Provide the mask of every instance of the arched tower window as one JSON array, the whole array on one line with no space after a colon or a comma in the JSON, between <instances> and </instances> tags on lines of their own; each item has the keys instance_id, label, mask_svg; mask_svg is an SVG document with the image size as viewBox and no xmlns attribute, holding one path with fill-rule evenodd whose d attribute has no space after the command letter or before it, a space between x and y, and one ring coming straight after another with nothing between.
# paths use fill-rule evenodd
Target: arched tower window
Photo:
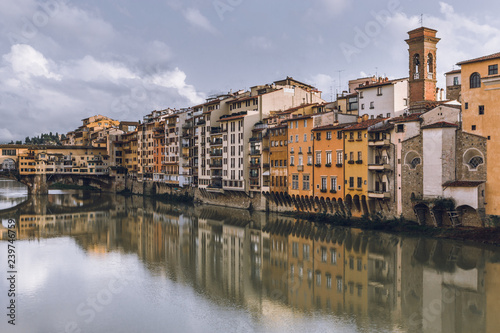
<instances>
[{"instance_id":1,"label":"arched tower window","mask_svg":"<svg viewBox=\"0 0 500 333\"><path fill-rule=\"evenodd\" d=\"M470 76L470 88L477 88L481 87L481 78L479 73L475 72Z\"/></svg>"},{"instance_id":2,"label":"arched tower window","mask_svg":"<svg viewBox=\"0 0 500 333\"><path fill-rule=\"evenodd\" d=\"M419 74L420 58L419 54L415 54L413 61L414 71L414 79L419 79Z\"/></svg>"},{"instance_id":3,"label":"arched tower window","mask_svg":"<svg viewBox=\"0 0 500 333\"><path fill-rule=\"evenodd\" d=\"M427 68L428 78L433 78L433 71L434 65L433 56L430 52L428 55L427 64Z\"/></svg>"}]
</instances>

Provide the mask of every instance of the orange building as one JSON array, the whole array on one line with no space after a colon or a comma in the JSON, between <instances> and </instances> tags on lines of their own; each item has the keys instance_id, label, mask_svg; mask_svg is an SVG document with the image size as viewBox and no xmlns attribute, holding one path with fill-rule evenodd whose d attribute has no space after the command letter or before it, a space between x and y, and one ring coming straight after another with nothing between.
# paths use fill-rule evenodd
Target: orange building
<instances>
[{"instance_id":1,"label":"orange building","mask_svg":"<svg viewBox=\"0 0 500 333\"><path fill-rule=\"evenodd\" d=\"M359 123L343 128L344 133L345 171L344 176L346 189L345 190L345 204L350 211L355 215L360 215L368 213L368 171L368 129L372 126L384 120L384 118L368 119L364 118L359 118Z\"/></svg>"},{"instance_id":2,"label":"orange building","mask_svg":"<svg viewBox=\"0 0 500 333\"><path fill-rule=\"evenodd\" d=\"M283 124L269 129L270 137L269 136L270 144L270 192L275 194L279 193L283 194L288 192L287 184L288 146L288 138L287 125Z\"/></svg>"},{"instance_id":3,"label":"orange building","mask_svg":"<svg viewBox=\"0 0 500 333\"><path fill-rule=\"evenodd\" d=\"M326 125L317 127L312 130L314 137L314 192L315 200L327 205L333 213L333 207L335 203L344 199L344 182L343 159L343 136L342 129L351 124L342 124L338 125Z\"/></svg>"},{"instance_id":4,"label":"orange building","mask_svg":"<svg viewBox=\"0 0 500 333\"><path fill-rule=\"evenodd\" d=\"M313 183L313 139L311 131L313 128L313 119L311 115L306 115L293 118L288 120L288 133L289 141L288 145L289 153L288 182L288 193L293 197L305 197L309 198L313 196L314 192Z\"/></svg>"},{"instance_id":5,"label":"orange building","mask_svg":"<svg viewBox=\"0 0 500 333\"><path fill-rule=\"evenodd\" d=\"M462 103L462 122L464 131L487 138L487 153L488 161L486 162L485 156L463 156L467 159L466 163L474 159L478 165L486 163L487 178L485 191L486 215L500 215L500 179L499 174L496 169L498 164L496 160L500 155L500 131L498 131L500 90L500 76L498 70L500 59L500 53L496 53L488 56L460 62L462 81L461 89ZM479 173L480 168L477 168L471 172Z\"/></svg>"}]
</instances>

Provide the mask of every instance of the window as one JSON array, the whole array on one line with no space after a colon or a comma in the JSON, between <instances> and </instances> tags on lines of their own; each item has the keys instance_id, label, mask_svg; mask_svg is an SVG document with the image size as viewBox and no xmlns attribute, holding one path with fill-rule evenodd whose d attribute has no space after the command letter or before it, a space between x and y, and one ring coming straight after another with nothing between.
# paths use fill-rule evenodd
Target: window
<instances>
[{"instance_id":1,"label":"window","mask_svg":"<svg viewBox=\"0 0 500 333\"><path fill-rule=\"evenodd\" d=\"M382 94L382 87L377 87L377 96L383 95Z\"/></svg>"},{"instance_id":2,"label":"window","mask_svg":"<svg viewBox=\"0 0 500 333\"><path fill-rule=\"evenodd\" d=\"M354 270L354 259L355 258L351 257L349 259L349 268L352 270Z\"/></svg>"},{"instance_id":3,"label":"window","mask_svg":"<svg viewBox=\"0 0 500 333\"><path fill-rule=\"evenodd\" d=\"M412 169L415 169L417 165L418 165L422 162L421 161L419 157L416 157L411 160L410 165Z\"/></svg>"},{"instance_id":4,"label":"window","mask_svg":"<svg viewBox=\"0 0 500 333\"><path fill-rule=\"evenodd\" d=\"M336 265L337 264L336 249L331 248L330 251L331 258L330 263L334 265Z\"/></svg>"},{"instance_id":5,"label":"window","mask_svg":"<svg viewBox=\"0 0 500 333\"><path fill-rule=\"evenodd\" d=\"M483 115L484 113L484 105L480 105L479 108L479 115Z\"/></svg>"},{"instance_id":6,"label":"window","mask_svg":"<svg viewBox=\"0 0 500 333\"><path fill-rule=\"evenodd\" d=\"M362 132L357 132L357 139L360 140L362 139Z\"/></svg>"},{"instance_id":7,"label":"window","mask_svg":"<svg viewBox=\"0 0 500 333\"><path fill-rule=\"evenodd\" d=\"M303 165L303 157L301 154L298 158L298 165L301 166Z\"/></svg>"},{"instance_id":8,"label":"window","mask_svg":"<svg viewBox=\"0 0 500 333\"><path fill-rule=\"evenodd\" d=\"M326 263L327 261L327 249L325 247L321 247L321 261Z\"/></svg>"},{"instance_id":9,"label":"window","mask_svg":"<svg viewBox=\"0 0 500 333\"><path fill-rule=\"evenodd\" d=\"M295 137L295 140L298 144L299 140L299 136L298 133Z\"/></svg>"},{"instance_id":10,"label":"window","mask_svg":"<svg viewBox=\"0 0 500 333\"><path fill-rule=\"evenodd\" d=\"M292 242L292 256L295 258L299 257L298 256L298 243L296 242Z\"/></svg>"},{"instance_id":11,"label":"window","mask_svg":"<svg viewBox=\"0 0 500 333\"><path fill-rule=\"evenodd\" d=\"M316 284L317 286L321 286L321 274L320 272L316 272Z\"/></svg>"},{"instance_id":12,"label":"window","mask_svg":"<svg viewBox=\"0 0 500 333\"><path fill-rule=\"evenodd\" d=\"M359 94L359 98L363 98L363 91L360 91Z\"/></svg>"},{"instance_id":13,"label":"window","mask_svg":"<svg viewBox=\"0 0 500 333\"><path fill-rule=\"evenodd\" d=\"M310 246L308 244L304 244L303 247L303 260L309 260L310 252Z\"/></svg>"},{"instance_id":14,"label":"window","mask_svg":"<svg viewBox=\"0 0 500 333\"><path fill-rule=\"evenodd\" d=\"M364 104L365 103L361 104L361 108L363 111L365 107Z\"/></svg>"},{"instance_id":15,"label":"window","mask_svg":"<svg viewBox=\"0 0 500 333\"><path fill-rule=\"evenodd\" d=\"M399 133L403 133L404 131L404 124L398 124L396 128L396 132Z\"/></svg>"},{"instance_id":16,"label":"window","mask_svg":"<svg viewBox=\"0 0 500 333\"><path fill-rule=\"evenodd\" d=\"M498 64L494 64L496 65L492 65L488 66L488 75L494 75L498 74Z\"/></svg>"},{"instance_id":17,"label":"window","mask_svg":"<svg viewBox=\"0 0 500 333\"><path fill-rule=\"evenodd\" d=\"M290 166L294 166L294 156L291 156L290 159Z\"/></svg>"},{"instance_id":18,"label":"window","mask_svg":"<svg viewBox=\"0 0 500 333\"><path fill-rule=\"evenodd\" d=\"M453 80L453 84L454 86L459 85L459 81L458 77L454 77Z\"/></svg>"},{"instance_id":19,"label":"window","mask_svg":"<svg viewBox=\"0 0 500 333\"><path fill-rule=\"evenodd\" d=\"M307 142L307 134L304 134L304 140L302 141Z\"/></svg>"},{"instance_id":20,"label":"window","mask_svg":"<svg viewBox=\"0 0 500 333\"><path fill-rule=\"evenodd\" d=\"M472 169L476 169L479 165L483 164L483 158L480 156L474 156L469 160L468 164Z\"/></svg>"},{"instance_id":21,"label":"window","mask_svg":"<svg viewBox=\"0 0 500 333\"><path fill-rule=\"evenodd\" d=\"M343 286L342 279L341 277L337 277L336 280L337 290L338 292L342 292L343 288L341 287Z\"/></svg>"},{"instance_id":22,"label":"window","mask_svg":"<svg viewBox=\"0 0 500 333\"><path fill-rule=\"evenodd\" d=\"M354 188L354 177L350 177L349 180L349 186L350 188Z\"/></svg>"},{"instance_id":23,"label":"window","mask_svg":"<svg viewBox=\"0 0 500 333\"><path fill-rule=\"evenodd\" d=\"M314 163L318 164L321 164L321 152L316 152L316 162Z\"/></svg>"},{"instance_id":24,"label":"window","mask_svg":"<svg viewBox=\"0 0 500 333\"><path fill-rule=\"evenodd\" d=\"M350 153L349 158L350 156L349 160L351 161L354 161L354 152L350 152L349 155Z\"/></svg>"},{"instance_id":25,"label":"window","mask_svg":"<svg viewBox=\"0 0 500 333\"><path fill-rule=\"evenodd\" d=\"M308 190L310 189L310 185L309 180L310 176L308 175L303 175L303 190Z\"/></svg>"},{"instance_id":26,"label":"window","mask_svg":"<svg viewBox=\"0 0 500 333\"><path fill-rule=\"evenodd\" d=\"M331 131L327 131L329 132L326 132L326 138L327 140L331 140L332 136L332 135Z\"/></svg>"},{"instance_id":27,"label":"window","mask_svg":"<svg viewBox=\"0 0 500 333\"><path fill-rule=\"evenodd\" d=\"M358 153L358 161L362 161L362 153L360 150Z\"/></svg>"},{"instance_id":28,"label":"window","mask_svg":"<svg viewBox=\"0 0 500 333\"><path fill-rule=\"evenodd\" d=\"M468 109L468 102L465 102L464 108L467 109Z\"/></svg>"},{"instance_id":29,"label":"window","mask_svg":"<svg viewBox=\"0 0 500 333\"><path fill-rule=\"evenodd\" d=\"M476 73L471 74L470 79L470 88L479 88L481 85L481 78L479 73L475 72Z\"/></svg>"},{"instance_id":30,"label":"window","mask_svg":"<svg viewBox=\"0 0 500 333\"><path fill-rule=\"evenodd\" d=\"M326 274L326 285L328 289L331 289L332 285L332 278L330 274Z\"/></svg>"},{"instance_id":31,"label":"window","mask_svg":"<svg viewBox=\"0 0 500 333\"><path fill-rule=\"evenodd\" d=\"M360 188L362 187L362 179L361 177L357 177L357 187Z\"/></svg>"},{"instance_id":32,"label":"window","mask_svg":"<svg viewBox=\"0 0 500 333\"><path fill-rule=\"evenodd\" d=\"M317 132L316 135L316 140L319 141L321 140L321 132Z\"/></svg>"},{"instance_id":33,"label":"window","mask_svg":"<svg viewBox=\"0 0 500 333\"><path fill-rule=\"evenodd\" d=\"M343 156L343 152L341 151L337 151L337 164L340 165L342 164Z\"/></svg>"},{"instance_id":34,"label":"window","mask_svg":"<svg viewBox=\"0 0 500 333\"><path fill-rule=\"evenodd\" d=\"M362 261L361 259L357 259L357 269L358 271L362 271Z\"/></svg>"},{"instance_id":35,"label":"window","mask_svg":"<svg viewBox=\"0 0 500 333\"><path fill-rule=\"evenodd\" d=\"M292 189L297 190L299 189L299 176L295 174L296 175L292 175Z\"/></svg>"},{"instance_id":36,"label":"window","mask_svg":"<svg viewBox=\"0 0 500 333\"><path fill-rule=\"evenodd\" d=\"M339 131L337 133L337 139L340 139L338 140L342 139L342 133L343 132Z\"/></svg>"},{"instance_id":37,"label":"window","mask_svg":"<svg viewBox=\"0 0 500 333\"><path fill-rule=\"evenodd\" d=\"M471 128L471 130L475 131L476 129L476 125L472 125Z\"/></svg>"},{"instance_id":38,"label":"window","mask_svg":"<svg viewBox=\"0 0 500 333\"><path fill-rule=\"evenodd\" d=\"M336 191L337 187L337 177L335 176L331 176L330 179L330 187L331 191Z\"/></svg>"},{"instance_id":39,"label":"window","mask_svg":"<svg viewBox=\"0 0 500 333\"><path fill-rule=\"evenodd\" d=\"M370 109L374 109L374 102L372 102L374 101L370 102Z\"/></svg>"},{"instance_id":40,"label":"window","mask_svg":"<svg viewBox=\"0 0 500 333\"><path fill-rule=\"evenodd\" d=\"M326 164L327 164L331 165L332 163L332 153L330 152L326 152Z\"/></svg>"},{"instance_id":41,"label":"window","mask_svg":"<svg viewBox=\"0 0 500 333\"><path fill-rule=\"evenodd\" d=\"M307 164L310 165L314 164L313 163L312 159L312 155L308 155L308 159L306 160L308 160Z\"/></svg>"},{"instance_id":42,"label":"window","mask_svg":"<svg viewBox=\"0 0 500 333\"><path fill-rule=\"evenodd\" d=\"M321 177L321 191L322 191L326 192L327 188L327 177L325 176L323 177Z\"/></svg>"}]
</instances>

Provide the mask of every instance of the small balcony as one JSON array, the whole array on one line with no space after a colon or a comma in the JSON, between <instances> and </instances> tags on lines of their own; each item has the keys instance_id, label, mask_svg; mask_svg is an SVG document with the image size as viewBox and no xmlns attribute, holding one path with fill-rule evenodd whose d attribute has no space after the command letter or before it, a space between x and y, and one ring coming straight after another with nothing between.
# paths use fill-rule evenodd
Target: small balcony
<instances>
[{"instance_id":1,"label":"small balcony","mask_svg":"<svg viewBox=\"0 0 500 333\"><path fill-rule=\"evenodd\" d=\"M302 165L298 165L297 167L297 171L301 172L304 171L304 166Z\"/></svg>"},{"instance_id":2,"label":"small balcony","mask_svg":"<svg viewBox=\"0 0 500 333\"><path fill-rule=\"evenodd\" d=\"M368 191L368 196L369 198L380 199L388 199L391 197L390 192L378 191Z\"/></svg>"},{"instance_id":3,"label":"small balcony","mask_svg":"<svg viewBox=\"0 0 500 333\"><path fill-rule=\"evenodd\" d=\"M257 149L251 149L250 154L251 155L261 155L261 151Z\"/></svg>"},{"instance_id":4,"label":"small balcony","mask_svg":"<svg viewBox=\"0 0 500 333\"><path fill-rule=\"evenodd\" d=\"M370 140L368 144L369 144L370 147L378 147L389 146L390 144L390 140L388 139L378 139L380 140L375 139L374 140Z\"/></svg>"},{"instance_id":5,"label":"small balcony","mask_svg":"<svg viewBox=\"0 0 500 333\"><path fill-rule=\"evenodd\" d=\"M391 169L391 168L390 164L386 164L387 163L383 164L370 164L368 165L368 169L371 171L390 171Z\"/></svg>"}]
</instances>

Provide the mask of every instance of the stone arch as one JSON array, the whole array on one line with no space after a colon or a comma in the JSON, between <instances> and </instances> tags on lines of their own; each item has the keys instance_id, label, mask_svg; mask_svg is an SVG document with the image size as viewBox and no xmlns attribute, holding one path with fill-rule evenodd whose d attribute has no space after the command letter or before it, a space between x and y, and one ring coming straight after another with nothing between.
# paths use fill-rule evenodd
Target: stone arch
<instances>
[{"instance_id":1,"label":"stone arch","mask_svg":"<svg viewBox=\"0 0 500 333\"><path fill-rule=\"evenodd\" d=\"M475 148L469 148L464 152L463 157L463 164L466 165L469 171L476 171L480 167L478 166L484 165L484 156L482 152Z\"/></svg>"},{"instance_id":2,"label":"stone arch","mask_svg":"<svg viewBox=\"0 0 500 333\"><path fill-rule=\"evenodd\" d=\"M413 64L414 74L414 79L418 79L419 78L420 60L420 56L418 53L413 56Z\"/></svg>"},{"instance_id":3,"label":"stone arch","mask_svg":"<svg viewBox=\"0 0 500 333\"><path fill-rule=\"evenodd\" d=\"M361 204L359 194L358 196L357 194L353 196L353 200L354 208L356 211L361 212Z\"/></svg>"},{"instance_id":4,"label":"stone arch","mask_svg":"<svg viewBox=\"0 0 500 333\"><path fill-rule=\"evenodd\" d=\"M347 196L346 194L344 205L347 210L351 210L353 206L353 200L351 195L349 193Z\"/></svg>"},{"instance_id":5,"label":"stone arch","mask_svg":"<svg viewBox=\"0 0 500 333\"><path fill-rule=\"evenodd\" d=\"M434 58L432 54L433 53L428 53L427 60L427 72L428 76L430 74L434 75ZM434 78L432 77L427 77L430 78Z\"/></svg>"},{"instance_id":6,"label":"stone arch","mask_svg":"<svg viewBox=\"0 0 500 333\"><path fill-rule=\"evenodd\" d=\"M367 202L367 199L365 195L362 195L361 198L361 205L362 213L365 215L370 213Z\"/></svg>"},{"instance_id":7,"label":"stone arch","mask_svg":"<svg viewBox=\"0 0 500 333\"><path fill-rule=\"evenodd\" d=\"M414 206L414 210L417 220L418 224L423 225L433 225L433 223L429 207L425 204L423 203L419 203Z\"/></svg>"},{"instance_id":8,"label":"stone arch","mask_svg":"<svg viewBox=\"0 0 500 333\"><path fill-rule=\"evenodd\" d=\"M455 208L458 213L461 224L465 226L483 227L484 223L481 218L477 210L470 206L466 205L462 205Z\"/></svg>"},{"instance_id":9,"label":"stone arch","mask_svg":"<svg viewBox=\"0 0 500 333\"><path fill-rule=\"evenodd\" d=\"M420 154L417 152L413 150L411 151L409 151L405 156L404 160L404 164L411 169L416 169L417 166L422 164L422 160Z\"/></svg>"},{"instance_id":10,"label":"stone arch","mask_svg":"<svg viewBox=\"0 0 500 333\"><path fill-rule=\"evenodd\" d=\"M481 77L479 73L477 72L475 72L471 74L469 79L470 87L471 88L480 88L481 86Z\"/></svg>"},{"instance_id":11,"label":"stone arch","mask_svg":"<svg viewBox=\"0 0 500 333\"><path fill-rule=\"evenodd\" d=\"M8 157L7 157L0 161L0 169L7 171L16 170L17 168L17 163L15 159Z\"/></svg>"}]
</instances>

